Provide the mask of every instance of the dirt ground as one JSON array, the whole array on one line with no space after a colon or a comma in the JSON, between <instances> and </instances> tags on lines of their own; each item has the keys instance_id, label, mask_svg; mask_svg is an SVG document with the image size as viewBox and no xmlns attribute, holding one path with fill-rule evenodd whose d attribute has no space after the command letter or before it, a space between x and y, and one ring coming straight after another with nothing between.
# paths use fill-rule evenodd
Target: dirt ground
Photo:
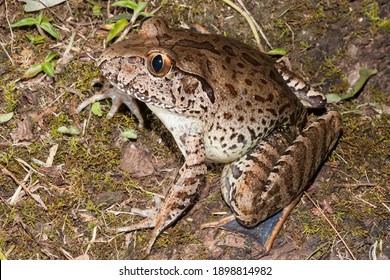
<instances>
[{"instance_id":1,"label":"dirt ground","mask_svg":"<svg viewBox=\"0 0 390 280\"><path fill-rule=\"evenodd\" d=\"M270 253L265 255L260 244L249 237L217 229L200 229L200 225L221 218L217 213L229 211L220 194L219 182L222 166L209 163L207 180L196 203L184 217L158 238L149 256L144 255L151 230L142 230L126 234L115 234L115 227L133 224L143 218L127 214L132 207L143 209L153 207L152 193L164 195L174 180L183 160L173 139L157 118L143 106L146 128L139 129L135 118L125 107L110 120L105 117L109 109L109 101L101 101L103 116L99 118L86 109L76 116L74 112L76 106L95 92L91 81L99 75L94 59L103 51L103 41L108 34L103 25L107 19L106 1L86 1L72 0L42 12L61 33L59 40L48 36L42 44L32 44L25 35L39 35L35 26L10 29L9 25L27 17L36 18L40 12L24 13L22 2L0 0L0 114L14 112L11 120L0 124L0 257L10 259L325 259L390 259L390 4L387 0L339 1L285 0L243 1L247 9L262 28L272 47L286 50L292 69L326 93L343 94L358 80L359 69L368 68L377 70L356 97L328 105L328 109L338 110L343 115L343 134L337 146L287 220ZM211 32L226 35L256 47L253 35L245 18L221 0L165 0L148 2L147 12L160 8L155 14L164 17L171 26L187 28L198 22ZM26 69L40 62L53 50L60 54L54 78L41 73L32 78L21 78ZM82 132L74 135L57 131L62 127L79 126ZM137 139L127 141L119 135L126 130L137 131ZM126 9L110 7L113 15L123 13ZM69 56L63 56L69 45Z\"/></svg>"}]
</instances>

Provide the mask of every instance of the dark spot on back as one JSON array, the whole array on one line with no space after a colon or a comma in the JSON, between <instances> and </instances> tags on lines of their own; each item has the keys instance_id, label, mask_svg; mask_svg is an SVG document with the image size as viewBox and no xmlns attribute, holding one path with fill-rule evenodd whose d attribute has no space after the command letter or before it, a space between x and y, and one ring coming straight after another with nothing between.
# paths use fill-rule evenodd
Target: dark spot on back
<instances>
[{"instance_id":1,"label":"dark spot on back","mask_svg":"<svg viewBox=\"0 0 390 280\"><path fill-rule=\"evenodd\" d=\"M272 108L267 108L266 111L270 112L273 116L277 116L277 115L276 111Z\"/></svg>"},{"instance_id":2,"label":"dark spot on back","mask_svg":"<svg viewBox=\"0 0 390 280\"><path fill-rule=\"evenodd\" d=\"M175 46L181 46L189 48L200 49L207 50L218 55L220 55L220 53L215 49L214 45L206 41L202 42L200 42L192 40L183 39L183 40L178 41Z\"/></svg>"},{"instance_id":3,"label":"dark spot on back","mask_svg":"<svg viewBox=\"0 0 390 280\"><path fill-rule=\"evenodd\" d=\"M168 41L172 40L172 36L171 36L166 33L164 33L156 37L160 44L165 44L166 41Z\"/></svg>"},{"instance_id":4,"label":"dark spot on back","mask_svg":"<svg viewBox=\"0 0 390 280\"><path fill-rule=\"evenodd\" d=\"M237 80L237 71L233 69L232 80Z\"/></svg>"},{"instance_id":5,"label":"dark spot on back","mask_svg":"<svg viewBox=\"0 0 390 280\"><path fill-rule=\"evenodd\" d=\"M284 104L286 105L281 106L279 110L279 115L282 115L286 109L287 108L290 106L288 104Z\"/></svg>"},{"instance_id":6,"label":"dark spot on back","mask_svg":"<svg viewBox=\"0 0 390 280\"><path fill-rule=\"evenodd\" d=\"M206 63L208 71L210 72L208 73L212 73L212 62L211 61L207 59Z\"/></svg>"},{"instance_id":7,"label":"dark spot on back","mask_svg":"<svg viewBox=\"0 0 390 280\"><path fill-rule=\"evenodd\" d=\"M282 80L280 76L276 71L277 70L272 69L269 74L270 79L274 80L274 81L279 84L283 81Z\"/></svg>"},{"instance_id":8,"label":"dark spot on back","mask_svg":"<svg viewBox=\"0 0 390 280\"><path fill-rule=\"evenodd\" d=\"M235 52L234 52L233 48L228 45L223 45L222 49L229 55L232 56L236 56Z\"/></svg>"},{"instance_id":9,"label":"dark spot on back","mask_svg":"<svg viewBox=\"0 0 390 280\"><path fill-rule=\"evenodd\" d=\"M245 79L245 83L250 86L252 85L252 81L249 79Z\"/></svg>"},{"instance_id":10,"label":"dark spot on back","mask_svg":"<svg viewBox=\"0 0 390 280\"><path fill-rule=\"evenodd\" d=\"M238 94L235 89L233 85L229 84L225 84L225 85L228 89L230 94L232 95L230 96L236 97Z\"/></svg>"},{"instance_id":11,"label":"dark spot on back","mask_svg":"<svg viewBox=\"0 0 390 280\"><path fill-rule=\"evenodd\" d=\"M257 60L250 55L244 52L245 53L242 53L243 58L248 62L254 66L259 66L260 64Z\"/></svg>"},{"instance_id":12,"label":"dark spot on back","mask_svg":"<svg viewBox=\"0 0 390 280\"><path fill-rule=\"evenodd\" d=\"M259 95L255 95L254 98L256 101L263 102L265 101L265 99Z\"/></svg>"},{"instance_id":13,"label":"dark spot on back","mask_svg":"<svg viewBox=\"0 0 390 280\"><path fill-rule=\"evenodd\" d=\"M228 120L232 118L232 113L228 112L227 113L223 113L225 114L223 115L226 120Z\"/></svg>"},{"instance_id":14,"label":"dark spot on back","mask_svg":"<svg viewBox=\"0 0 390 280\"><path fill-rule=\"evenodd\" d=\"M265 85L267 85L267 81L261 78L260 77L260 82Z\"/></svg>"}]
</instances>

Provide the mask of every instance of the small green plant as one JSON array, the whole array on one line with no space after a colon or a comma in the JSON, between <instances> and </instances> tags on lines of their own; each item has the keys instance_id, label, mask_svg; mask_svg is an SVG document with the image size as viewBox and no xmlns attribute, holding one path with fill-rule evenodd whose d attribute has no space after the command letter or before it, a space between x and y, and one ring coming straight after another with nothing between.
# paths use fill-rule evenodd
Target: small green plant
<instances>
[{"instance_id":1,"label":"small green plant","mask_svg":"<svg viewBox=\"0 0 390 280\"><path fill-rule=\"evenodd\" d=\"M52 52L48 54L44 60L44 62L40 64L37 64L31 67L24 73L23 78L30 78L35 76L41 72L43 71L45 73L52 77L54 77L54 68L56 64L56 61L52 62L53 59L60 55L56 52Z\"/></svg>"},{"instance_id":2,"label":"small green plant","mask_svg":"<svg viewBox=\"0 0 390 280\"><path fill-rule=\"evenodd\" d=\"M124 37L129 31L136 21L139 16L149 17L154 15L143 11L147 6L148 2L141 2L137 3L132 1L118 1L114 3L113 2L112 6L122 7L132 9L133 13L128 22L128 14L123 14L124 18L119 18L114 24L109 33L106 39L107 43L110 41L123 31L121 37Z\"/></svg>"},{"instance_id":3,"label":"small green plant","mask_svg":"<svg viewBox=\"0 0 390 280\"><path fill-rule=\"evenodd\" d=\"M11 112L9 113L1 114L0 112L0 124L3 123L7 122L12 119L12 118L14 114L15 113Z\"/></svg>"},{"instance_id":4,"label":"small green plant","mask_svg":"<svg viewBox=\"0 0 390 280\"><path fill-rule=\"evenodd\" d=\"M346 93L342 94L328 94L326 95L327 99L327 103L338 103L339 101L349 99L354 97L360 91L371 76L376 74L377 72L378 71L374 69L363 68L359 69L359 78L351 88Z\"/></svg>"},{"instance_id":5,"label":"small green plant","mask_svg":"<svg viewBox=\"0 0 390 280\"><path fill-rule=\"evenodd\" d=\"M101 6L99 5L95 5L92 7L92 11L93 15L97 16L101 16L102 12L101 14Z\"/></svg>"},{"instance_id":6,"label":"small green plant","mask_svg":"<svg viewBox=\"0 0 390 280\"><path fill-rule=\"evenodd\" d=\"M47 37L45 33L46 32L56 39L60 39L60 34L58 30L50 23L51 19L44 17L42 13L41 12L37 18L25 18L15 23L11 24L11 28L18 27L32 26L35 25L39 33L42 37Z\"/></svg>"},{"instance_id":7,"label":"small green plant","mask_svg":"<svg viewBox=\"0 0 390 280\"><path fill-rule=\"evenodd\" d=\"M40 35L34 35L36 36L29 34L26 35L26 36L32 43L36 45L41 44L45 43L44 42L44 37Z\"/></svg>"}]
</instances>

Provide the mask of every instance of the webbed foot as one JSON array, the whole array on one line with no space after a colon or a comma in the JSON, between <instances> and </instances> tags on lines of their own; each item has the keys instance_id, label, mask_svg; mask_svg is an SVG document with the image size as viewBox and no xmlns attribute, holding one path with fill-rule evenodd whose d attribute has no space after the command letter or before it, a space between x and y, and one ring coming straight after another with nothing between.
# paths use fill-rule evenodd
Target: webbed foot
<instances>
[{"instance_id":1,"label":"webbed foot","mask_svg":"<svg viewBox=\"0 0 390 280\"><path fill-rule=\"evenodd\" d=\"M290 204L282 210L270 217L260 223L254 227L245 227L239 223L237 219L232 215L227 216L216 222L209 223L201 225L201 229L209 227L216 227L221 228L228 231L237 232L253 238L263 246L265 254L268 254L272 247L274 241L281 229L285 221L292 210L299 201L301 194Z\"/></svg>"},{"instance_id":2,"label":"webbed foot","mask_svg":"<svg viewBox=\"0 0 390 280\"><path fill-rule=\"evenodd\" d=\"M104 86L101 93L98 93L83 101L76 109L76 114L80 113L83 109L89 105L93 104L94 102L106 99L112 99L112 106L107 116L108 119L111 119L118 110L121 105L123 104L127 106L131 112L135 115L139 122L139 126L141 129L144 125L144 121L139 109L139 107L136 100L128 94L115 88L112 86Z\"/></svg>"}]
</instances>

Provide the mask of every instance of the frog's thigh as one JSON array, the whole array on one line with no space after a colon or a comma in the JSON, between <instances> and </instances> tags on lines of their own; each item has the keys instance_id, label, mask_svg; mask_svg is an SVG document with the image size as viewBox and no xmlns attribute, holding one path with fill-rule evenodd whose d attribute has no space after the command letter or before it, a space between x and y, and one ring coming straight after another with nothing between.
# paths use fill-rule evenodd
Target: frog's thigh
<instances>
[{"instance_id":1,"label":"frog's thigh","mask_svg":"<svg viewBox=\"0 0 390 280\"><path fill-rule=\"evenodd\" d=\"M298 195L303 191L336 142L341 132L341 119L338 112L329 112L307 128L293 141L289 142L291 135L279 133L262 142L249 153L239 160L225 167L223 181L225 189L224 197L234 212L237 219L246 226L253 226L287 206Z\"/></svg>"},{"instance_id":2,"label":"frog's thigh","mask_svg":"<svg viewBox=\"0 0 390 280\"><path fill-rule=\"evenodd\" d=\"M262 203L259 199L262 193L266 191L264 188L265 187L270 173L277 162L285 151L295 138L296 134L292 131L289 133L278 131L261 141L245 155L238 160L230 164L225 166L222 175L222 192L224 199L233 211L237 219L245 225L250 226L255 225L260 221L268 217L270 210L266 210L265 217L258 217L258 210ZM272 210L273 213L278 212ZM278 199L275 196L274 200Z\"/></svg>"}]
</instances>

